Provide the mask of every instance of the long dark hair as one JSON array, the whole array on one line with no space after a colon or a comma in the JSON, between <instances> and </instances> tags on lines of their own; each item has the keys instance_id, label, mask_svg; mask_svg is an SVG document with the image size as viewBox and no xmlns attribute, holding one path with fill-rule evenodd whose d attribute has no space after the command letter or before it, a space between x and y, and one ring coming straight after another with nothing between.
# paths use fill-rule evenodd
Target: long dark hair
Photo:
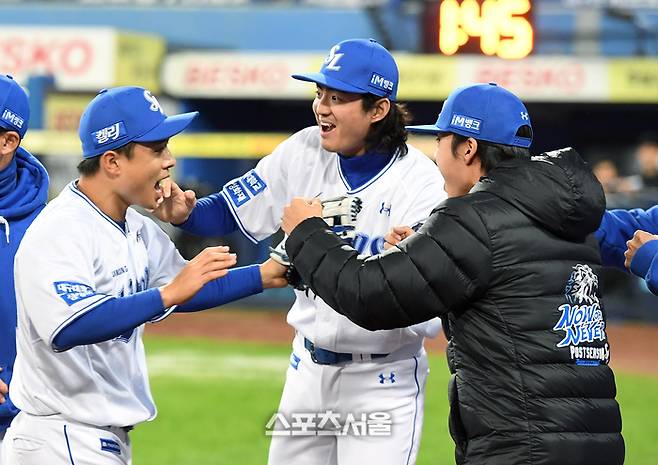
<instances>
[{"instance_id":1,"label":"long dark hair","mask_svg":"<svg viewBox=\"0 0 658 465\"><path fill-rule=\"evenodd\" d=\"M410 113L404 104L391 101L390 109L387 115L381 120L372 124L365 140L365 147L367 152L378 151L392 154L398 152L400 157L404 156L409 152L406 144L407 138L407 133L405 126L409 124L412 118ZM369 93L362 96L362 105L365 112L369 111L373 109L378 101L383 98Z\"/></svg>"}]
</instances>

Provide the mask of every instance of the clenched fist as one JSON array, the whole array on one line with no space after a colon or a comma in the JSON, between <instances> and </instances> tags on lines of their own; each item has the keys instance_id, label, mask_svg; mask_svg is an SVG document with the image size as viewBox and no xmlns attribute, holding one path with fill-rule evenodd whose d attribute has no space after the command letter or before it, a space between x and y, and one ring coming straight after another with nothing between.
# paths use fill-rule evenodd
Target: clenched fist
<instances>
[{"instance_id":1,"label":"clenched fist","mask_svg":"<svg viewBox=\"0 0 658 465\"><path fill-rule=\"evenodd\" d=\"M630 265L632 260L636 253L639 248L646 243L653 240L658 240L658 235L654 235L642 230L637 230L634 235L632 239L626 242L627 248L626 252L624 253L625 259L624 263L625 267L630 269Z\"/></svg>"}]
</instances>

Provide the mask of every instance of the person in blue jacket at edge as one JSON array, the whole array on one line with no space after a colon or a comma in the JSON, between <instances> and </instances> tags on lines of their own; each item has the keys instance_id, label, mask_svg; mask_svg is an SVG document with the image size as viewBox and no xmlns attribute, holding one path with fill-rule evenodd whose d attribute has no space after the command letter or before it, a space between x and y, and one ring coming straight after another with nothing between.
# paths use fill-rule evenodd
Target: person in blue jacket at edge
<instances>
[{"instance_id":1,"label":"person in blue jacket at edge","mask_svg":"<svg viewBox=\"0 0 658 465\"><path fill-rule=\"evenodd\" d=\"M9 425L18 412L9 395L9 388L16 352L16 304L14 288L14 256L26 230L45 205L47 201L49 180L45 169L36 158L19 146L28 128L29 110L27 94L11 76L0 75L0 445Z\"/></svg>"},{"instance_id":2,"label":"person in blue jacket at edge","mask_svg":"<svg viewBox=\"0 0 658 465\"><path fill-rule=\"evenodd\" d=\"M658 295L658 235L653 233L658 233L658 205L646 210L639 209L627 210L607 210L596 233L596 237L600 246L602 260L605 265L617 267L623 270L628 269L635 275L644 279L649 289L653 294Z\"/></svg>"}]
</instances>

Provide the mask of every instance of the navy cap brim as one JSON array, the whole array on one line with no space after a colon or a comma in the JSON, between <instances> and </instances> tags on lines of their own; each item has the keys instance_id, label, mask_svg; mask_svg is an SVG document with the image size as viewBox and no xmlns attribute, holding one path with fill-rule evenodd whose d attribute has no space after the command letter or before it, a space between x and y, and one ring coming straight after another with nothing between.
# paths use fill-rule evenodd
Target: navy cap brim
<instances>
[{"instance_id":1,"label":"navy cap brim","mask_svg":"<svg viewBox=\"0 0 658 465\"><path fill-rule=\"evenodd\" d=\"M409 132L416 133L433 134L437 134L445 131L440 129L435 125L417 125L413 126L406 126L405 129Z\"/></svg>"},{"instance_id":2,"label":"navy cap brim","mask_svg":"<svg viewBox=\"0 0 658 465\"><path fill-rule=\"evenodd\" d=\"M132 140L136 142L154 142L168 139L185 130L198 115L198 111L170 116L168 117L157 126L141 136Z\"/></svg>"},{"instance_id":3,"label":"navy cap brim","mask_svg":"<svg viewBox=\"0 0 658 465\"><path fill-rule=\"evenodd\" d=\"M308 82L313 82L329 88L345 92L364 94L370 92L368 91L346 83L337 79L332 78L320 73L301 73L299 74L294 74L291 76L295 79Z\"/></svg>"}]
</instances>

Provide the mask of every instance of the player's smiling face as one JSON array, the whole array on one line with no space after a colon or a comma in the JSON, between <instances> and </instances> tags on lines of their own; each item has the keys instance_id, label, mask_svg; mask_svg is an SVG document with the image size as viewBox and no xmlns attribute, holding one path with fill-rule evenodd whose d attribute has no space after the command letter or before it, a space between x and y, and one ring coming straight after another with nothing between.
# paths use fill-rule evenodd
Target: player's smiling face
<instances>
[{"instance_id":1,"label":"player's smiling face","mask_svg":"<svg viewBox=\"0 0 658 465\"><path fill-rule=\"evenodd\" d=\"M145 208L153 209L157 207L159 200L163 197L162 182L167 182L170 175L169 169L175 166L175 161L168 148L168 140L163 141L135 143L132 156L125 165L123 189L124 200L130 205L138 205Z\"/></svg>"},{"instance_id":2,"label":"player's smiling face","mask_svg":"<svg viewBox=\"0 0 658 465\"><path fill-rule=\"evenodd\" d=\"M376 109L365 112L363 108L362 99L360 94L339 91L318 85L315 98L313 102L313 109L322 139L322 147L326 150L349 156L356 156L364 154L366 149L365 140L371 125L377 118L373 119Z\"/></svg>"}]
</instances>

